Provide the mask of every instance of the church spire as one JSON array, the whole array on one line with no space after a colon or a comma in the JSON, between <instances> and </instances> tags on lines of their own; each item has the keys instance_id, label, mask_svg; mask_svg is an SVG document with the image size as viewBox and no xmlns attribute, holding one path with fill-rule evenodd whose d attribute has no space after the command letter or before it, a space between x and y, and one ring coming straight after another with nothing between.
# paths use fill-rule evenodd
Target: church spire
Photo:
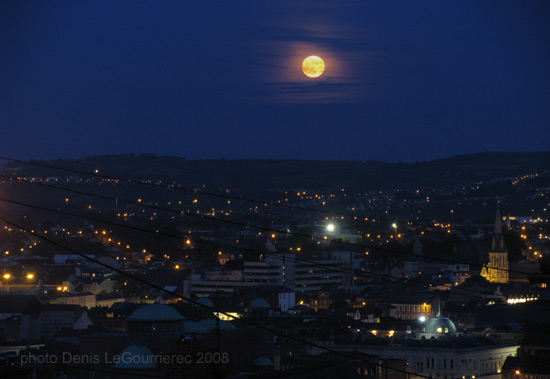
<instances>
[{"instance_id":1,"label":"church spire","mask_svg":"<svg viewBox=\"0 0 550 379\"><path fill-rule=\"evenodd\" d=\"M500 213L500 204L498 201L497 205L496 218L495 223L492 243L492 247L491 252L507 252L504 242L502 229L502 225Z\"/></svg>"}]
</instances>

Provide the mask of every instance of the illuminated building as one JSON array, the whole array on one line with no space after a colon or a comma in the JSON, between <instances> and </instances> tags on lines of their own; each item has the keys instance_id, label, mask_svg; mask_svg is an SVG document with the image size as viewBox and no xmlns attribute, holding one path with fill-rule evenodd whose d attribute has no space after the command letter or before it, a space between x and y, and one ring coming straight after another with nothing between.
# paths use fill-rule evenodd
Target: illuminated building
<instances>
[{"instance_id":1,"label":"illuminated building","mask_svg":"<svg viewBox=\"0 0 550 379\"><path fill-rule=\"evenodd\" d=\"M245 262L243 270L243 279L247 282L251 282L259 284L278 284L286 286L297 291L307 291L316 292L321 290L326 286L333 288L349 289L353 287L353 277L352 273L353 261L353 255L349 252L331 252L321 259L312 261L311 264L294 260L296 255L290 254L279 254L275 257L268 257L262 262Z\"/></svg>"},{"instance_id":2,"label":"illuminated building","mask_svg":"<svg viewBox=\"0 0 550 379\"><path fill-rule=\"evenodd\" d=\"M499 207L497 207L496 217L491 250L489 253L489 261L487 265L482 268L481 275L486 278L489 282L496 283L509 283L509 271L508 252L505 245L503 237L501 220Z\"/></svg>"}]
</instances>

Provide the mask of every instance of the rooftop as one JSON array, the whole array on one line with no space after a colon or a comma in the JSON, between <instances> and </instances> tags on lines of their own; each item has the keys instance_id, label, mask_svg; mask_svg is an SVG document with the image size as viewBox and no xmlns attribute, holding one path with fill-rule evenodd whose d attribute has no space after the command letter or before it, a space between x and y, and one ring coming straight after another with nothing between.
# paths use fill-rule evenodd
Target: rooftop
<instances>
[{"instance_id":1,"label":"rooftop","mask_svg":"<svg viewBox=\"0 0 550 379\"><path fill-rule=\"evenodd\" d=\"M183 316L173 308L167 305L161 304L149 304L139 308L130 315L127 319L129 321L178 321L185 320Z\"/></svg>"}]
</instances>

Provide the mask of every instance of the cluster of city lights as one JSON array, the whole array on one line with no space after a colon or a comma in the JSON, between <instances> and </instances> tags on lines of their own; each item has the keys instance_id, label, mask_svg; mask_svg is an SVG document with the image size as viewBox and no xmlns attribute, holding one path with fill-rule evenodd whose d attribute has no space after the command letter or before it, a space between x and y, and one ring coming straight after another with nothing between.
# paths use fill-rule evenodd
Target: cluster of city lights
<instances>
[{"instance_id":1,"label":"cluster of city lights","mask_svg":"<svg viewBox=\"0 0 550 379\"><path fill-rule=\"evenodd\" d=\"M7 280L16 278L11 274L9 273L6 273L2 275L3 278ZM26 279L31 280L35 278L35 275L33 273L29 273L25 275L25 277Z\"/></svg>"},{"instance_id":2,"label":"cluster of city lights","mask_svg":"<svg viewBox=\"0 0 550 379\"><path fill-rule=\"evenodd\" d=\"M525 303L531 301L535 301L539 299L536 297L531 297L529 298L511 298L507 300L507 303L512 305L520 303Z\"/></svg>"}]
</instances>

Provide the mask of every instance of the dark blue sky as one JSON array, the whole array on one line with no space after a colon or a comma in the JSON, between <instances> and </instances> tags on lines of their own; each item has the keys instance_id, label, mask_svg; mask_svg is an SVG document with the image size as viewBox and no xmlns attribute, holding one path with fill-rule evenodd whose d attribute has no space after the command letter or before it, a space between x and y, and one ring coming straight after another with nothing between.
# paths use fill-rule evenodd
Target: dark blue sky
<instances>
[{"instance_id":1,"label":"dark blue sky","mask_svg":"<svg viewBox=\"0 0 550 379\"><path fill-rule=\"evenodd\" d=\"M89 155L144 152L198 158L295 158L300 159L417 161L479 151L550 150L550 9L547 1L301 1L78 1L5 1L0 2L0 125L0 155L26 159L37 158L85 157ZM316 80L305 77L301 71L301 62L307 55L318 55L325 59L326 73Z\"/></svg>"}]
</instances>

